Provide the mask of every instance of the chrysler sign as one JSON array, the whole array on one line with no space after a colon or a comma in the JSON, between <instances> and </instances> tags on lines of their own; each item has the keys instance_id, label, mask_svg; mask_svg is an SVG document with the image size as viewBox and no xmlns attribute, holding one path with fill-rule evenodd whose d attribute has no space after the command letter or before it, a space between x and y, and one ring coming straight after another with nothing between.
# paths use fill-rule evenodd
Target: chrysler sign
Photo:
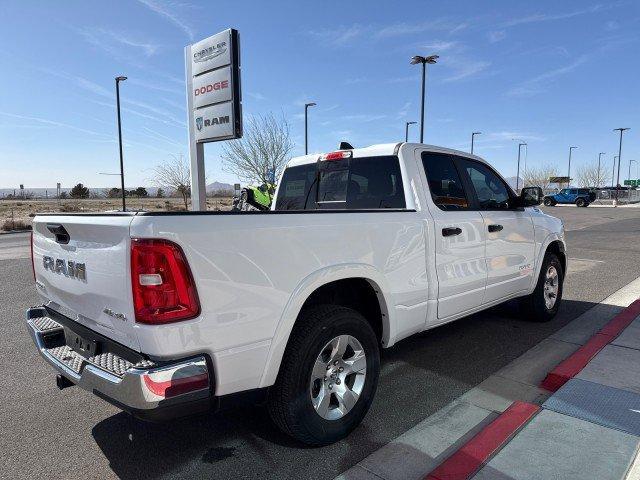
<instances>
[{"instance_id":1,"label":"chrysler sign","mask_svg":"<svg viewBox=\"0 0 640 480\"><path fill-rule=\"evenodd\" d=\"M235 29L228 29L185 48L187 76L187 91L190 141L200 143L211 142L242 137L241 93L240 88L239 35Z\"/></svg>"}]
</instances>

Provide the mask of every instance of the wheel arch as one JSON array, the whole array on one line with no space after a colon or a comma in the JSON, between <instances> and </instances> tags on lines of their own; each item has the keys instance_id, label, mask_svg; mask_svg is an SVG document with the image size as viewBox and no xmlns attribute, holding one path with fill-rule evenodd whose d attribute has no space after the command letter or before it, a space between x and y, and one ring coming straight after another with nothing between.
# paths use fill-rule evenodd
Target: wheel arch
<instances>
[{"instance_id":1,"label":"wheel arch","mask_svg":"<svg viewBox=\"0 0 640 480\"><path fill-rule=\"evenodd\" d=\"M370 322L382 346L388 345L389 339L393 338L395 321L393 309L389 308L388 300L383 293L388 291L385 278L379 271L369 265L351 264L329 267L318 271L305 278L291 295L286 305L275 332L259 387L267 387L275 382L286 347L293 327L303 310L309 306L321 303L332 303L322 301L334 298L339 300L337 304L356 309ZM353 298L360 298L361 304L353 303Z\"/></svg>"}]
</instances>

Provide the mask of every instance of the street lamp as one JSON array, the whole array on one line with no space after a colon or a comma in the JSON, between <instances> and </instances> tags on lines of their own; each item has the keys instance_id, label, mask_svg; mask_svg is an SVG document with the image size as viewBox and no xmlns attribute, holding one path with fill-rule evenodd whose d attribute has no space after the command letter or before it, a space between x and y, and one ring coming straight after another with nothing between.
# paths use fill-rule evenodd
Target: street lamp
<instances>
[{"instance_id":1,"label":"street lamp","mask_svg":"<svg viewBox=\"0 0 640 480\"><path fill-rule=\"evenodd\" d=\"M405 122L405 142L408 142L408 134L409 126L418 123L414 121L409 121L411 122Z\"/></svg>"},{"instance_id":2,"label":"street lamp","mask_svg":"<svg viewBox=\"0 0 640 480\"><path fill-rule=\"evenodd\" d=\"M519 174L520 168L521 148L523 146L528 146L526 142L524 140L518 139L514 139L512 140L517 140L519 142L518 147L518 158L517 165L516 186L516 192L518 191L519 187Z\"/></svg>"},{"instance_id":3,"label":"street lamp","mask_svg":"<svg viewBox=\"0 0 640 480\"><path fill-rule=\"evenodd\" d=\"M629 128L617 128L613 131L619 131L620 133L619 145L618 162L617 178L616 185L616 194L614 204L617 208L617 206L619 195L619 191L620 169L620 165L622 160L621 156L622 142L622 136L624 131L629 130Z\"/></svg>"},{"instance_id":4,"label":"street lamp","mask_svg":"<svg viewBox=\"0 0 640 480\"><path fill-rule=\"evenodd\" d=\"M123 159L123 150L122 141L121 122L120 103L119 86L119 82L124 81L128 78L124 76L115 77L116 92L117 114L118 131L119 141L119 149L121 177L122 201L122 212L126 211L125 194L124 172Z\"/></svg>"},{"instance_id":5,"label":"street lamp","mask_svg":"<svg viewBox=\"0 0 640 480\"><path fill-rule=\"evenodd\" d=\"M314 106L316 106L316 103L312 102L308 103L305 103L305 155L308 154L308 108Z\"/></svg>"},{"instance_id":6,"label":"street lamp","mask_svg":"<svg viewBox=\"0 0 640 480\"><path fill-rule=\"evenodd\" d=\"M570 175L571 162L572 154L572 150L578 148L577 146L570 146L569 149L569 156L568 169L568 173L567 178L568 176L568 182L567 187L571 186L570 185L571 180Z\"/></svg>"},{"instance_id":7,"label":"street lamp","mask_svg":"<svg viewBox=\"0 0 640 480\"><path fill-rule=\"evenodd\" d=\"M473 154L474 150L474 139L475 135L478 135L483 133L481 132L472 132L471 139L471 154Z\"/></svg>"},{"instance_id":8,"label":"street lamp","mask_svg":"<svg viewBox=\"0 0 640 480\"><path fill-rule=\"evenodd\" d=\"M421 112L420 135L420 143L423 143L424 125L424 116L425 94L426 68L426 64L435 64L440 56L436 55L432 55L425 57L417 55L411 58L410 64L414 65L418 64L422 64L422 79L421 102Z\"/></svg>"},{"instance_id":9,"label":"street lamp","mask_svg":"<svg viewBox=\"0 0 640 480\"><path fill-rule=\"evenodd\" d=\"M614 155L613 159L612 178L612 183L611 185L613 189L615 186L615 171L616 159L619 157L616 155Z\"/></svg>"},{"instance_id":10,"label":"street lamp","mask_svg":"<svg viewBox=\"0 0 640 480\"><path fill-rule=\"evenodd\" d=\"M607 152L601 152L599 153L598 162L597 181L596 188L600 188L600 181L601 163L601 157Z\"/></svg>"},{"instance_id":11,"label":"street lamp","mask_svg":"<svg viewBox=\"0 0 640 480\"><path fill-rule=\"evenodd\" d=\"M631 164L632 162L636 162L637 164L637 161L633 159L630 159L629 161L628 174L628 178L630 182L631 180ZM631 183L630 184L631 186Z\"/></svg>"}]
</instances>

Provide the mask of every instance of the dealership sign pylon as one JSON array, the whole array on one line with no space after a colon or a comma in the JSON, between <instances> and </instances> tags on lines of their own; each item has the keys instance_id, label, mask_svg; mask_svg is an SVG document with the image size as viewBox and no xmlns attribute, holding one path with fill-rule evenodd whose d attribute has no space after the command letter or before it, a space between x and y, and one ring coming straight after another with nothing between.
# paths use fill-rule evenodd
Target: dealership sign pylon
<instances>
[{"instance_id":1,"label":"dealership sign pylon","mask_svg":"<svg viewBox=\"0 0 640 480\"><path fill-rule=\"evenodd\" d=\"M239 36L236 29L228 29L224 31L185 47L185 57L188 122L190 154L192 211L206 210L206 188L204 164L204 143L240 138L242 134L242 119Z\"/></svg>"}]
</instances>

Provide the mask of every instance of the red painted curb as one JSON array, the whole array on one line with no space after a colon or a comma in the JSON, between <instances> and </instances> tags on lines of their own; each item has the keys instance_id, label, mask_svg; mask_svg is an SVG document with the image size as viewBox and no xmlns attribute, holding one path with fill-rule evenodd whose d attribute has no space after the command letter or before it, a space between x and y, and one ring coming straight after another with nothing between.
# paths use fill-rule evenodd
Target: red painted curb
<instances>
[{"instance_id":1,"label":"red painted curb","mask_svg":"<svg viewBox=\"0 0 640 480\"><path fill-rule=\"evenodd\" d=\"M575 352L555 367L545 378L541 383L540 386L548 391L555 392L569 380L579 373L599 351L616 338L640 313L640 300L639 298L617 315L610 321L586 343Z\"/></svg>"},{"instance_id":2,"label":"red painted curb","mask_svg":"<svg viewBox=\"0 0 640 480\"><path fill-rule=\"evenodd\" d=\"M467 480L477 472L495 452L499 450L508 440L540 410L539 406L523 402L515 402L497 418L485 427L468 442L449 457L428 475L424 480Z\"/></svg>"}]
</instances>

